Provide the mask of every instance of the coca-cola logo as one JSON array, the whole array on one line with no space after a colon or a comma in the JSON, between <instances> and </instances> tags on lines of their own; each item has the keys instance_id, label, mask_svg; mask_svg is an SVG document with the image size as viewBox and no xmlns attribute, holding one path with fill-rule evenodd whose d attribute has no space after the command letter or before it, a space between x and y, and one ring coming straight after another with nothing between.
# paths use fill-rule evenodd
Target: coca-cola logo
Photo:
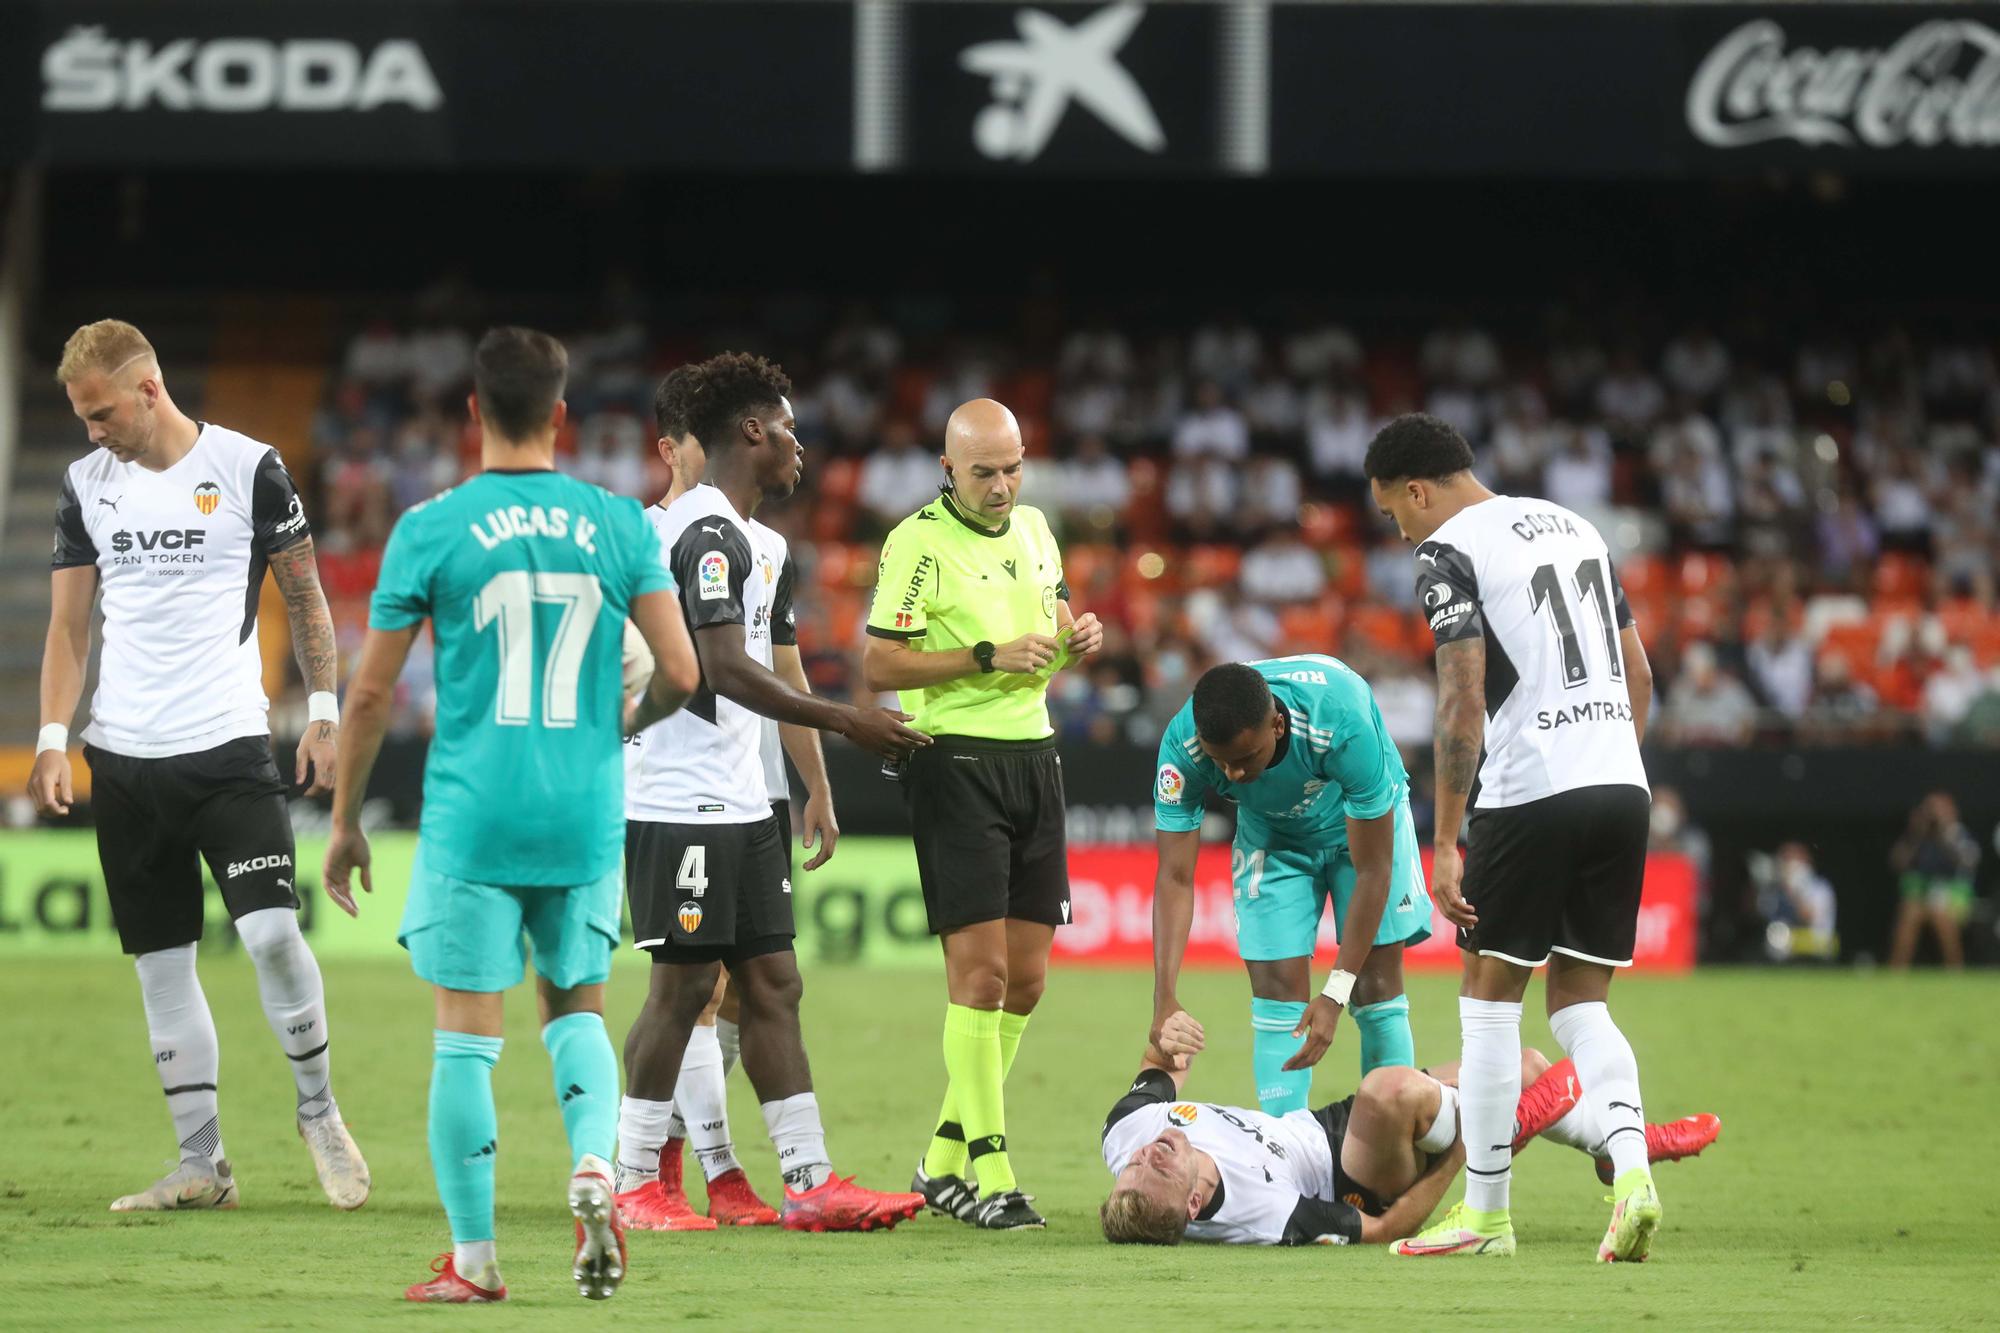
<instances>
[{"instance_id":1,"label":"coca-cola logo","mask_svg":"<svg viewBox=\"0 0 2000 1333\"><path fill-rule=\"evenodd\" d=\"M1687 91L1686 116L1691 133L1708 145L1729 149L1786 139L1805 144L1872 148L2000 145L2000 34L1976 21L1943 19L1918 24L1887 48L1786 49L1785 32L1777 22L1766 19L1744 23L1715 46L1698 67Z\"/></svg>"}]
</instances>

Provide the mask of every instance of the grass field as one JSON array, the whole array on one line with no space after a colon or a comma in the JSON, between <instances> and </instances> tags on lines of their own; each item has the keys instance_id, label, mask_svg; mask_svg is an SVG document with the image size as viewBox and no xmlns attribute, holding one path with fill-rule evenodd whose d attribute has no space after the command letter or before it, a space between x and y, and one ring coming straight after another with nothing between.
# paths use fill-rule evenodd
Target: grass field
<instances>
[{"instance_id":1,"label":"grass field","mask_svg":"<svg viewBox=\"0 0 2000 1333\"><path fill-rule=\"evenodd\" d=\"M1685 981L1630 979L1613 996L1639 1057L1654 1118L1712 1109L1727 1128L1705 1159L1662 1169L1666 1224L1651 1264L1605 1268L1590 1262L1608 1209L1587 1162L1565 1149L1539 1143L1516 1165L1514 1207L1522 1250L1514 1261L1399 1262L1380 1249L1114 1251L1097 1238L1094 1213L1107 1181L1095 1151L1101 1116L1134 1068L1150 989L1137 973L1065 972L1055 978L1008 1087L1016 1167L1052 1222L1047 1232L991 1236L926 1216L885 1235L797 1236L772 1231L636 1236L627 1287L605 1308L578 1299L567 1276L569 1227L559 1192L568 1162L526 991L512 997L508 1046L496 1076L501 1115L499 1238L511 1305L461 1312L405 1306L397 1295L448 1242L423 1148L430 1023L425 988L393 962L329 967L337 1095L374 1171L375 1196L361 1213L340 1216L325 1205L292 1127L290 1081L262 1019L246 958L205 959L204 980L223 1040L223 1127L245 1202L236 1213L114 1218L106 1202L158 1175L172 1139L143 1039L135 981L124 959L0 965L0 1117L0 1325L19 1327L321 1328L458 1323L494 1329L580 1327L612 1316L749 1328L780 1326L1281 1328L1367 1325L1484 1328L1657 1322L1660 1327L1988 1326L1994 1321L2000 1199L1989 1117L2000 1096L2000 978L1712 972ZM807 1032L836 1166L881 1187L904 1187L942 1087L938 978L827 968L808 975ZM1211 1048L1189 1089L1203 1099L1250 1100L1244 981L1224 972L1191 978L1183 997L1210 1028ZM1444 1060L1458 1051L1452 980L1427 977L1412 988L1419 1053ZM777 1188L754 1099L738 1073L730 1082L738 1151L762 1190ZM1321 1067L1315 1102L1348 1089L1357 1049L1349 1029ZM644 982L641 968L623 964L613 983L613 1037L621 1036ZM1533 1017L1526 1040L1553 1051L1545 1020Z\"/></svg>"}]
</instances>

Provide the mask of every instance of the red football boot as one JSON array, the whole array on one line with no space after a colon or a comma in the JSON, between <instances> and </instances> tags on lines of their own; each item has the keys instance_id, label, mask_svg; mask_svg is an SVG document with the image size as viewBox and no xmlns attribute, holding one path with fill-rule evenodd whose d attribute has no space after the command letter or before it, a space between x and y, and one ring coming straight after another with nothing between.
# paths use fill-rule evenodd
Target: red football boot
<instances>
[{"instance_id":1,"label":"red football boot","mask_svg":"<svg viewBox=\"0 0 2000 1333\"><path fill-rule=\"evenodd\" d=\"M661 1180L655 1179L615 1197L626 1229L654 1231L713 1231L717 1225L715 1221L694 1212L684 1194L668 1194Z\"/></svg>"},{"instance_id":2,"label":"red football boot","mask_svg":"<svg viewBox=\"0 0 2000 1333\"><path fill-rule=\"evenodd\" d=\"M1577 1104L1581 1090L1573 1064L1568 1058L1551 1067L1522 1093L1517 1104L1512 1151L1517 1154L1534 1138L1555 1124Z\"/></svg>"},{"instance_id":3,"label":"red football boot","mask_svg":"<svg viewBox=\"0 0 2000 1333\"><path fill-rule=\"evenodd\" d=\"M817 1232L886 1230L913 1216L924 1207L923 1195L911 1193L882 1193L858 1186L853 1179L831 1175L819 1187L799 1193L787 1188L779 1220L785 1229Z\"/></svg>"},{"instance_id":4,"label":"red football boot","mask_svg":"<svg viewBox=\"0 0 2000 1333\"><path fill-rule=\"evenodd\" d=\"M685 1204L686 1200L684 1180L684 1138L669 1138L661 1149L659 1178L670 1196L678 1196Z\"/></svg>"},{"instance_id":5,"label":"red football boot","mask_svg":"<svg viewBox=\"0 0 2000 1333\"><path fill-rule=\"evenodd\" d=\"M708 1182L708 1216L721 1226L769 1226L779 1223L779 1214L757 1195L741 1167L729 1171Z\"/></svg>"},{"instance_id":6,"label":"red football boot","mask_svg":"<svg viewBox=\"0 0 2000 1333\"><path fill-rule=\"evenodd\" d=\"M1649 1163L1670 1162L1698 1155L1719 1137L1721 1126L1719 1117L1703 1112L1663 1124L1646 1124L1645 1133ZM1604 1184L1611 1185L1616 1175L1610 1158L1601 1157L1596 1160L1597 1175Z\"/></svg>"},{"instance_id":7,"label":"red football boot","mask_svg":"<svg viewBox=\"0 0 2000 1333\"><path fill-rule=\"evenodd\" d=\"M412 1285L405 1290L405 1300L422 1303L491 1303L507 1300L507 1290L504 1284L493 1290L479 1287L457 1274L452 1253L444 1253L432 1262L431 1271L438 1276Z\"/></svg>"}]
</instances>

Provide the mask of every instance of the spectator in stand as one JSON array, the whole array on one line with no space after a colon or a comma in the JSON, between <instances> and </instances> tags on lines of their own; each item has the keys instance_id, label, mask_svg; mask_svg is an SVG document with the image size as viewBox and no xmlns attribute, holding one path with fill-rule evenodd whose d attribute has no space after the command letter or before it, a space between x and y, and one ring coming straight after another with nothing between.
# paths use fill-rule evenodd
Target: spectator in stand
<instances>
[{"instance_id":1,"label":"spectator in stand","mask_svg":"<svg viewBox=\"0 0 2000 1333\"><path fill-rule=\"evenodd\" d=\"M1052 414L1059 432L1072 437L1105 436L1119 428L1126 412L1127 394L1121 381L1091 373L1067 378L1052 404Z\"/></svg>"},{"instance_id":2,"label":"spectator in stand","mask_svg":"<svg viewBox=\"0 0 2000 1333\"><path fill-rule=\"evenodd\" d=\"M1729 378L1730 358L1726 348L1708 327L1697 324L1690 327L1668 344L1662 357L1661 376L1674 393L1695 404L1713 401Z\"/></svg>"},{"instance_id":3,"label":"spectator in stand","mask_svg":"<svg viewBox=\"0 0 2000 1333\"><path fill-rule=\"evenodd\" d=\"M2000 515L1996 515L1993 493L1984 484L1977 455L1959 454L1946 465L1946 480L1939 493L1932 531L1935 575L1940 588L1956 595L1989 598L1994 584L1993 540Z\"/></svg>"},{"instance_id":4,"label":"spectator in stand","mask_svg":"<svg viewBox=\"0 0 2000 1333\"><path fill-rule=\"evenodd\" d=\"M1285 343L1285 368L1296 382L1313 383L1336 379L1346 380L1358 374L1363 364L1363 347L1353 332L1340 324L1329 322L1294 334Z\"/></svg>"},{"instance_id":5,"label":"spectator in stand","mask_svg":"<svg viewBox=\"0 0 2000 1333\"><path fill-rule=\"evenodd\" d=\"M1243 558L1239 574L1239 586L1244 596L1254 601L1270 604L1309 602L1318 598L1325 589L1327 574L1324 559L1304 543L1295 528L1273 527Z\"/></svg>"},{"instance_id":6,"label":"spectator in stand","mask_svg":"<svg viewBox=\"0 0 2000 1333\"><path fill-rule=\"evenodd\" d=\"M1802 734L1809 739L1822 743L1869 739L1878 729L1878 698L1870 686L1856 679L1852 663L1845 653L1834 651L1823 655L1817 664L1814 690L1803 721Z\"/></svg>"},{"instance_id":7,"label":"spectator in stand","mask_svg":"<svg viewBox=\"0 0 2000 1333\"><path fill-rule=\"evenodd\" d=\"M1596 387L1595 406L1612 438L1624 442L1643 442L1666 406L1665 394L1658 380L1645 369L1635 349L1626 346L1614 356L1610 370Z\"/></svg>"},{"instance_id":8,"label":"spectator in stand","mask_svg":"<svg viewBox=\"0 0 2000 1333\"><path fill-rule=\"evenodd\" d=\"M981 351L968 350L960 355L949 359L945 370L931 381L925 392L922 410L922 425L926 438L942 440L950 414L961 404L992 396L995 371L991 359Z\"/></svg>"},{"instance_id":9,"label":"spectator in stand","mask_svg":"<svg viewBox=\"0 0 2000 1333\"><path fill-rule=\"evenodd\" d=\"M1814 681L1814 661L1811 647L1804 637L1780 615L1773 615L1763 634L1748 647L1746 655L1752 687L1762 702L1791 723L1796 723L1804 714L1811 698Z\"/></svg>"},{"instance_id":10,"label":"spectator in stand","mask_svg":"<svg viewBox=\"0 0 2000 1333\"><path fill-rule=\"evenodd\" d=\"M1593 408L1595 390L1606 369L1606 360L1601 344L1565 313L1558 312L1551 321L1551 333L1547 367L1551 394L1556 413L1572 417L1588 414Z\"/></svg>"},{"instance_id":11,"label":"spectator in stand","mask_svg":"<svg viewBox=\"0 0 2000 1333\"><path fill-rule=\"evenodd\" d=\"M1967 709L1954 738L1959 743L1991 748L2000 746L2000 665L1986 671L1984 687Z\"/></svg>"},{"instance_id":12,"label":"spectator in stand","mask_svg":"<svg viewBox=\"0 0 2000 1333\"><path fill-rule=\"evenodd\" d=\"M1823 579L1830 587L1845 588L1861 585L1880 550L1880 541L1873 519L1852 488L1842 488L1833 508L1822 513L1817 526L1820 566Z\"/></svg>"},{"instance_id":13,"label":"spectator in stand","mask_svg":"<svg viewBox=\"0 0 2000 1333\"><path fill-rule=\"evenodd\" d=\"M459 474L456 455L451 446L453 428L440 414L432 412L413 417L398 429L389 479L391 506L396 514L456 483Z\"/></svg>"},{"instance_id":14,"label":"spectator in stand","mask_svg":"<svg viewBox=\"0 0 2000 1333\"><path fill-rule=\"evenodd\" d=\"M1837 899L1832 884L1816 871L1809 848L1801 842L1783 843L1758 878L1758 907L1766 923L1765 946L1769 959L1779 962L1806 959L1828 960L1838 956L1839 943L1836 931Z\"/></svg>"},{"instance_id":15,"label":"spectator in stand","mask_svg":"<svg viewBox=\"0 0 2000 1333\"><path fill-rule=\"evenodd\" d=\"M603 487L614 494L643 500L647 474L648 432L634 413L623 409L607 409L591 415L578 427L575 456L568 469L578 478Z\"/></svg>"},{"instance_id":16,"label":"spectator in stand","mask_svg":"<svg viewBox=\"0 0 2000 1333\"><path fill-rule=\"evenodd\" d=\"M861 508L879 532L886 533L911 512L935 497L942 476L936 456L921 448L915 428L906 421L892 421L885 430L881 446L869 455L861 467L856 496Z\"/></svg>"},{"instance_id":17,"label":"spectator in stand","mask_svg":"<svg viewBox=\"0 0 2000 1333\"><path fill-rule=\"evenodd\" d=\"M1986 676L1979 668L1971 648L1963 644L1953 644L1946 649L1941 667L1924 684L1922 714L1926 736L1932 745L1941 747L1951 743L1970 713L1974 704L1988 689Z\"/></svg>"},{"instance_id":18,"label":"spectator in stand","mask_svg":"<svg viewBox=\"0 0 2000 1333\"><path fill-rule=\"evenodd\" d=\"M1360 485L1363 477L1363 459L1377 427L1365 394L1352 382L1327 380L1317 383L1308 395L1304 415L1308 453L1315 477L1323 484L1339 489Z\"/></svg>"},{"instance_id":19,"label":"spectator in stand","mask_svg":"<svg viewBox=\"0 0 2000 1333\"><path fill-rule=\"evenodd\" d=\"M813 413L823 418L836 446L846 453L864 447L880 433L883 409L882 373L871 368L837 363L817 385Z\"/></svg>"},{"instance_id":20,"label":"spectator in stand","mask_svg":"<svg viewBox=\"0 0 2000 1333\"><path fill-rule=\"evenodd\" d=\"M473 347L471 339L461 328L442 326L416 330L408 337L405 348L409 369L412 400L419 409L441 408L458 402L470 383Z\"/></svg>"},{"instance_id":21,"label":"spectator in stand","mask_svg":"<svg viewBox=\"0 0 2000 1333\"><path fill-rule=\"evenodd\" d=\"M1237 469L1218 457L1198 457L1174 465L1166 486L1165 503L1177 540L1200 542L1217 541L1230 537L1239 508L1240 475Z\"/></svg>"},{"instance_id":22,"label":"spectator in stand","mask_svg":"<svg viewBox=\"0 0 2000 1333\"><path fill-rule=\"evenodd\" d=\"M1072 458L1049 466L1055 474L1055 485L1043 492L1044 503L1053 509L1070 539L1105 540L1115 532L1122 514L1130 500L1131 486L1127 467L1111 455L1103 435L1087 434L1079 438Z\"/></svg>"},{"instance_id":23,"label":"spectator in stand","mask_svg":"<svg viewBox=\"0 0 2000 1333\"><path fill-rule=\"evenodd\" d=\"M1610 442L1601 430L1591 425L1569 425L1564 423L1554 429L1556 447L1544 467L1540 494L1554 502L1588 517L1600 514L1612 501L1613 461Z\"/></svg>"},{"instance_id":24,"label":"spectator in stand","mask_svg":"<svg viewBox=\"0 0 2000 1333\"><path fill-rule=\"evenodd\" d=\"M1262 449L1289 448L1297 438L1303 419L1302 399L1297 387L1274 363L1267 361L1244 397L1244 413L1253 445Z\"/></svg>"},{"instance_id":25,"label":"spectator in stand","mask_svg":"<svg viewBox=\"0 0 2000 1333\"><path fill-rule=\"evenodd\" d=\"M348 346L343 369L344 378L363 386L373 403L384 405L390 410L400 411L402 394L410 379L412 366L408 342L398 333L393 321L377 320L367 325Z\"/></svg>"},{"instance_id":26,"label":"spectator in stand","mask_svg":"<svg viewBox=\"0 0 2000 1333\"><path fill-rule=\"evenodd\" d=\"M1255 455L1243 470L1242 491L1243 503L1238 518L1238 529L1246 534L1260 532L1269 526L1296 524L1303 496L1298 467L1287 454L1268 449Z\"/></svg>"},{"instance_id":27,"label":"spectator in stand","mask_svg":"<svg viewBox=\"0 0 2000 1333\"><path fill-rule=\"evenodd\" d=\"M1719 669L1714 648L1703 642L1690 643L1682 655L1681 671L1667 699L1662 720L1662 737L1672 744L1691 746L1740 746L1750 741L1757 719L1755 700L1739 681Z\"/></svg>"},{"instance_id":28,"label":"spectator in stand","mask_svg":"<svg viewBox=\"0 0 2000 1333\"><path fill-rule=\"evenodd\" d=\"M1150 447L1168 442L1172 437L1181 417L1185 399L1185 381L1181 371L1179 350L1172 338L1159 339L1143 358L1140 370L1132 382L1127 401L1130 439L1120 441L1121 445L1134 443Z\"/></svg>"},{"instance_id":29,"label":"spectator in stand","mask_svg":"<svg viewBox=\"0 0 2000 1333\"><path fill-rule=\"evenodd\" d=\"M381 456L380 435L371 428L354 432L346 441L341 452L326 463L321 492L329 534L327 545L337 552L377 550L385 543L395 513L387 463Z\"/></svg>"},{"instance_id":30,"label":"spectator in stand","mask_svg":"<svg viewBox=\"0 0 2000 1333\"><path fill-rule=\"evenodd\" d=\"M1911 966L1920 934L1927 925L1937 939L1943 964L1950 968L1963 967L1962 931L1972 906L1973 876L1981 853L1978 845L1961 821L1955 799L1941 790L1923 799L1911 814L1906 831L1891 852L1890 865L1900 876L1900 902L1888 965L1901 969Z\"/></svg>"},{"instance_id":31,"label":"spectator in stand","mask_svg":"<svg viewBox=\"0 0 2000 1333\"><path fill-rule=\"evenodd\" d=\"M1433 742L1436 695L1433 675L1410 661L1386 656L1364 661L1366 677L1382 713L1386 730L1392 741L1406 754L1428 752Z\"/></svg>"},{"instance_id":32,"label":"spectator in stand","mask_svg":"<svg viewBox=\"0 0 2000 1333\"><path fill-rule=\"evenodd\" d=\"M1660 785L1653 789L1649 821L1648 852L1682 855L1693 863L1702 896L1706 897L1706 887L1712 859L1712 842L1707 833L1689 819L1684 798L1676 786Z\"/></svg>"},{"instance_id":33,"label":"spectator in stand","mask_svg":"<svg viewBox=\"0 0 2000 1333\"><path fill-rule=\"evenodd\" d=\"M1743 466L1738 485L1739 532L1742 549L1747 556L1782 557L1802 543L1806 524L1804 512L1805 496L1794 467L1780 465L1770 453L1760 451Z\"/></svg>"},{"instance_id":34,"label":"spectator in stand","mask_svg":"<svg viewBox=\"0 0 2000 1333\"><path fill-rule=\"evenodd\" d=\"M1875 521L1885 548L1929 554L1933 512L1925 475L1925 460L1915 448L1904 447L1891 450L1876 474L1872 496Z\"/></svg>"},{"instance_id":35,"label":"spectator in stand","mask_svg":"<svg viewBox=\"0 0 2000 1333\"><path fill-rule=\"evenodd\" d=\"M1234 391L1246 389L1263 356L1261 335L1239 315L1233 312L1218 323L1203 326L1195 332L1189 344L1188 367L1190 373L1198 380L1212 380Z\"/></svg>"},{"instance_id":36,"label":"spectator in stand","mask_svg":"<svg viewBox=\"0 0 2000 1333\"><path fill-rule=\"evenodd\" d=\"M1066 377L1114 382L1120 382L1130 377L1136 367L1130 340L1111 321L1099 315L1069 334L1062 342L1057 363L1058 372Z\"/></svg>"},{"instance_id":37,"label":"spectator in stand","mask_svg":"<svg viewBox=\"0 0 2000 1333\"><path fill-rule=\"evenodd\" d=\"M1765 429L1792 424L1792 405L1790 393L1784 379L1757 365L1744 363L1733 374L1721 400L1718 424L1732 440L1738 432L1748 429Z\"/></svg>"},{"instance_id":38,"label":"spectator in stand","mask_svg":"<svg viewBox=\"0 0 2000 1333\"><path fill-rule=\"evenodd\" d=\"M1433 383L1445 383L1476 389L1491 385L1501 373L1502 363L1498 346L1491 335L1473 325L1462 313L1452 313L1424 339L1419 350L1419 367L1426 380Z\"/></svg>"},{"instance_id":39,"label":"spectator in stand","mask_svg":"<svg viewBox=\"0 0 2000 1333\"><path fill-rule=\"evenodd\" d=\"M1985 397L2000 379L1992 351L1977 331L1968 329L1958 336L1932 344L1924 365L1922 384L1925 400L1941 416L1972 416L1985 406Z\"/></svg>"},{"instance_id":40,"label":"spectator in stand","mask_svg":"<svg viewBox=\"0 0 2000 1333\"><path fill-rule=\"evenodd\" d=\"M1728 467L1718 453L1704 454L1696 444L1684 443L1661 481L1661 498L1673 540L1678 545L1721 551L1733 547L1735 503Z\"/></svg>"},{"instance_id":41,"label":"spectator in stand","mask_svg":"<svg viewBox=\"0 0 2000 1333\"><path fill-rule=\"evenodd\" d=\"M1276 615L1265 605L1237 598L1211 587L1190 592L1184 604L1187 623L1206 658L1212 661L1253 661L1277 655L1283 637Z\"/></svg>"},{"instance_id":42,"label":"spectator in stand","mask_svg":"<svg viewBox=\"0 0 2000 1333\"><path fill-rule=\"evenodd\" d=\"M1491 464L1499 492L1517 495L1535 495L1545 480L1544 472L1558 445L1559 431L1549 423L1546 404L1533 385L1512 385L1500 397L1499 415L1491 435Z\"/></svg>"},{"instance_id":43,"label":"spectator in stand","mask_svg":"<svg viewBox=\"0 0 2000 1333\"><path fill-rule=\"evenodd\" d=\"M840 322L829 337L826 352L829 363L865 374L885 374L899 362L902 350L901 338L894 327L879 318L865 304L855 303L844 311Z\"/></svg>"},{"instance_id":44,"label":"spectator in stand","mask_svg":"<svg viewBox=\"0 0 2000 1333\"><path fill-rule=\"evenodd\" d=\"M1648 445L1648 458L1654 473L1664 476L1687 450L1691 449L1704 460L1721 459L1723 452L1722 437L1714 422L1704 413L1696 399L1678 392L1669 401L1668 408L1653 432Z\"/></svg>"},{"instance_id":45,"label":"spectator in stand","mask_svg":"<svg viewBox=\"0 0 2000 1333\"><path fill-rule=\"evenodd\" d=\"M1210 457L1239 462L1248 455L1250 442L1248 426L1242 414L1227 403L1221 383L1213 379L1205 379L1198 384L1193 405L1179 420L1174 431L1173 451L1177 458L1189 459Z\"/></svg>"}]
</instances>

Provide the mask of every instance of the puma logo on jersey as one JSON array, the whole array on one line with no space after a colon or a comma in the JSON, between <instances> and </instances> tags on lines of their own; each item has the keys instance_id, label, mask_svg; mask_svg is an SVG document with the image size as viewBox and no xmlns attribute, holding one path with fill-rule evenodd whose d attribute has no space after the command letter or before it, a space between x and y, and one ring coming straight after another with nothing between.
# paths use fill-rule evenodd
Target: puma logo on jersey
<instances>
[{"instance_id":1,"label":"puma logo on jersey","mask_svg":"<svg viewBox=\"0 0 2000 1333\"><path fill-rule=\"evenodd\" d=\"M102 497L97 497L97 503L100 505L111 507L115 514L118 510L118 506L123 497L121 496L114 499L109 499Z\"/></svg>"}]
</instances>

